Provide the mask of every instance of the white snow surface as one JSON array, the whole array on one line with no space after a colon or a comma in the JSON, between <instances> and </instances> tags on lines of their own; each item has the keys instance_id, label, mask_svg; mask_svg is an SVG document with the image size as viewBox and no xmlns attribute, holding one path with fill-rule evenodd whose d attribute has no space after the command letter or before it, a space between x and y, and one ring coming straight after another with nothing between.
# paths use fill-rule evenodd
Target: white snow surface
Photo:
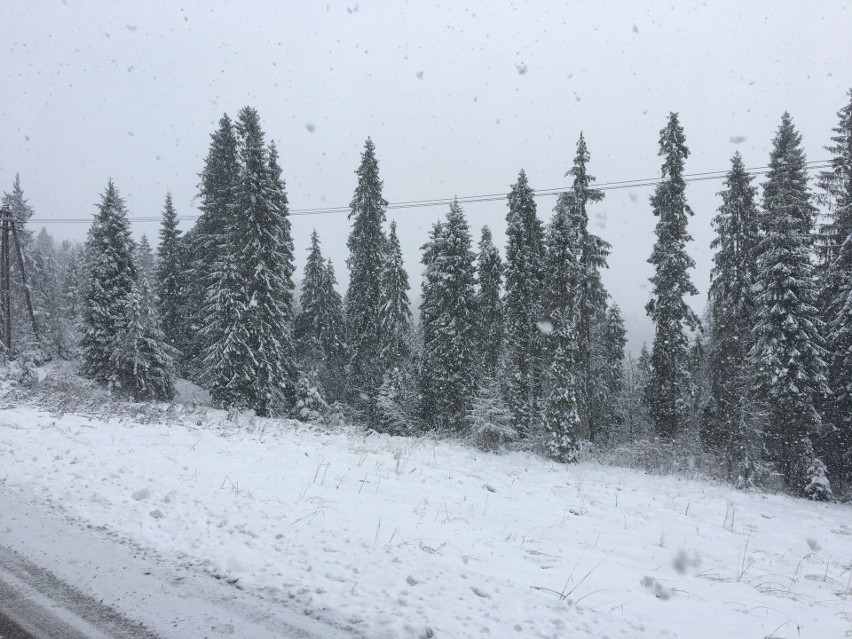
<instances>
[{"instance_id":1,"label":"white snow surface","mask_svg":"<svg viewBox=\"0 0 852 639\"><path fill-rule=\"evenodd\" d=\"M655 475L589 463L558 465L527 453L487 454L455 442L393 437L351 429L327 430L288 420L262 420L210 410L189 413L158 423L139 418L51 414L40 407L19 406L0 410L0 482L6 489L23 492L47 507L156 552L159 558L224 578L258 597L369 638L470 637L677 637L693 639L727 637L819 638L852 636L852 509L849 505L816 503L784 496L742 492L720 484Z\"/></svg>"}]
</instances>

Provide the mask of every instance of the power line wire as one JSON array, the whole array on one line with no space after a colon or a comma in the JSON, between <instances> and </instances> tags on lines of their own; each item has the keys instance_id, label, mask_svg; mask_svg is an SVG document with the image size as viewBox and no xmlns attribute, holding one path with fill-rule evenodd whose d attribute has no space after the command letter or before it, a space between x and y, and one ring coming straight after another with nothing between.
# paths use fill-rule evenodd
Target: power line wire
<instances>
[{"instance_id":1,"label":"power line wire","mask_svg":"<svg viewBox=\"0 0 852 639\"><path fill-rule=\"evenodd\" d=\"M454 198L441 198L392 202L387 205L387 210L401 210L442 206L448 206L455 198L461 203L481 203L506 200L506 193L479 194ZM660 177L606 182L593 185L597 190L606 191L655 186L660 183ZM351 210L349 206L290 209L290 216L305 216L347 213ZM683 175L684 182L696 182L723 179L730 170L709 171ZM93 218L30 218L30 222L42 224L51 223L91 223ZM533 197L552 197L571 190L570 186L534 190ZM812 170L831 168L831 160L807 161L807 169ZM161 220L161 216L140 216L127 218L132 222L156 222ZM754 176L766 175L770 169L769 165L745 169ZM200 216L178 216L179 221L196 221Z\"/></svg>"}]
</instances>

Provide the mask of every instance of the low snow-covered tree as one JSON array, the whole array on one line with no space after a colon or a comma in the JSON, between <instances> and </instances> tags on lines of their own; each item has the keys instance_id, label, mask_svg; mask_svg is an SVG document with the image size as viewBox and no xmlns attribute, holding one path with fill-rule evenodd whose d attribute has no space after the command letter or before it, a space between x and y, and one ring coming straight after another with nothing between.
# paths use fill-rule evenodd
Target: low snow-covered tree
<instances>
[{"instance_id":1,"label":"low snow-covered tree","mask_svg":"<svg viewBox=\"0 0 852 639\"><path fill-rule=\"evenodd\" d=\"M65 319L62 313L61 303L62 299L59 283L60 274L58 269L57 254L52 237L43 228L34 240L32 248L32 270L31 274L32 290L32 302L39 332L41 349L46 357L54 357L69 358L72 350L72 343L68 341L69 333L64 329Z\"/></svg>"},{"instance_id":2,"label":"low snow-covered tree","mask_svg":"<svg viewBox=\"0 0 852 639\"><path fill-rule=\"evenodd\" d=\"M409 283L402 259L402 254L395 222L391 222L386 249L386 260L382 274L381 303L379 314L379 324L381 328L379 338L379 350L378 354L384 373L406 366L411 353L411 333L412 319L408 296Z\"/></svg>"},{"instance_id":3,"label":"low snow-covered tree","mask_svg":"<svg viewBox=\"0 0 852 639\"><path fill-rule=\"evenodd\" d=\"M607 308L605 316L594 324L591 376L596 382L589 387L595 392L589 396L590 410L595 414L599 428L598 443L611 442L617 433L622 431L624 419L624 350L626 342L626 331L618 304L613 304Z\"/></svg>"},{"instance_id":4,"label":"low snow-covered tree","mask_svg":"<svg viewBox=\"0 0 852 639\"><path fill-rule=\"evenodd\" d=\"M171 400L174 396L174 368L173 359L174 349L168 345L160 326L153 294L149 282L145 277L138 275L133 287L126 309L126 327L119 335L110 357L110 386L130 394L137 400Z\"/></svg>"}]
</instances>

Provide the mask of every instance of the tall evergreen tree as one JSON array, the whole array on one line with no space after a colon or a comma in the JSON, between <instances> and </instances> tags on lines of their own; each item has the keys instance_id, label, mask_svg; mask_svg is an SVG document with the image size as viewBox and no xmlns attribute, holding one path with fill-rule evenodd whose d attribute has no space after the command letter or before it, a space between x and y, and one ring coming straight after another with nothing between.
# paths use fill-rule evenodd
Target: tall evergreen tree
<instances>
[{"instance_id":1,"label":"tall evergreen tree","mask_svg":"<svg viewBox=\"0 0 852 639\"><path fill-rule=\"evenodd\" d=\"M541 358L543 338L538 325L542 318L542 301L544 281L544 229L536 214L536 206L532 189L529 185L525 174L522 170L508 197L507 240L505 279L506 290L504 315L506 347L508 354L508 402L514 426L522 437L533 434L537 428L541 414L542 384L542 365Z\"/></svg>"},{"instance_id":2,"label":"tall evergreen tree","mask_svg":"<svg viewBox=\"0 0 852 639\"><path fill-rule=\"evenodd\" d=\"M346 359L345 331L342 298L335 288L336 281L331 261L326 262L322 256L318 234L314 231L311 237L311 242L302 280L300 297L301 311L295 322L295 337L303 367L307 370L315 370L322 388L332 399L341 399L344 389L344 371Z\"/></svg>"},{"instance_id":3,"label":"tall evergreen tree","mask_svg":"<svg viewBox=\"0 0 852 639\"><path fill-rule=\"evenodd\" d=\"M380 344L381 276L383 271L386 239L382 230L387 203L382 196L383 183L379 177L378 165L372 140L367 138L357 172L358 181L350 206L351 210L349 216L353 223L347 244L350 254L347 262L350 273L349 288L345 299L348 344L350 349L349 374L350 386L371 417L377 390L381 382L382 371L376 356Z\"/></svg>"},{"instance_id":4,"label":"tall evergreen tree","mask_svg":"<svg viewBox=\"0 0 852 639\"><path fill-rule=\"evenodd\" d=\"M236 289L233 293L238 302L239 313L233 326L225 328L234 338L235 351L233 375L227 387L236 390L235 404L254 409L258 415L267 415L284 407L291 409L295 392L296 372L292 334L293 247L287 208L287 201L274 147L267 150L257 111L249 106L240 111L237 123L240 169L236 200L237 212L231 246L236 264Z\"/></svg>"},{"instance_id":5,"label":"tall evergreen tree","mask_svg":"<svg viewBox=\"0 0 852 639\"><path fill-rule=\"evenodd\" d=\"M120 381L113 366L113 357L119 342L128 330L128 312L136 278L136 269L133 261L134 245L131 235L125 204L111 179L103 195L86 242L86 286L82 317L81 353L83 374L97 381L107 383L112 386L119 385Z\"/></svg>"},{"instance_id":6,"label":"tall evergreen tree","mask_svg":"<svg viewBox=\"0 0 852 639\"><path fill-rule=\"evenodd\" d=\"M184 302L189 323L189 338L182 348L188 375L210 387L214 386L223 390L231 375L227 371L229 364L222 357L226 350L213 348L215 344L221 345L230 339L223 329L235 321L236 301L230 293L235 285L234 256L230 251L231 239L236 223L236 198L239 167L236 135L233 124L226 113L219 121L219 127L211 136L210 146L200 178L199 192L201 214L195 225L186 236L184 244L186 264L183 277L185 284ZM224 405L230 402L224 395L218 398Z\"/></svg>"},{"instance_id":7,"label":"tall evergreen tree","mask_svg":"<svg viewBox=\"0 0 852 639\"><path fill-rule=\"evenodd\" d=\"M578 140L576 154L573 165L568 174L573 177L572 189L567 195L567 202L563 203L567 210L576 252L577 267L575 285L575 304L577 353L576 357L578 392L578 409L583 427L592 442L597 442L601 430L606 426L603 415L595 407L604 408L598 403L592 402L591 398L606 391L600 385L604 382L594 375L593 351L596 346L593 342L593 326L597 318L602 325L606 311L606 301L608 296L601 279L600 270L607 267L606 259L610 252L610 244L588 230L588 204L603 201L604 192L591 187L596 178L588 174L587 167L590 155L582 132Z\"/></svg>"},{"instance_id":8,"label":"tall evergreen tree","mask_svg":"<svg viewBox=\"0 0 852 639\"><path fill-rule=\"evenodd\" d=\"M796 130L788 113L784 113L781 124L773 141L768 174L763 193L762 236L758 246L757 312L751 357L758 381L758 389L768 408L768 428L776 446L778 460L788 486L802 492L811 482L805 474L814 463L811 441L820 429L820 419L815 407L815 400L826 391L826 368L820 336L822 324L818 315L815 274L810 255L813 245L812 232L816 210L811 201L805 155L801 147L801 136Z\"/></svg>"},{"instance_id":9,"label":"tall evergreen tree","mask_svg":"<svg viewBox=\"0 0 852 639\"><path fill-rule=\"evenodd\" d=\"M408 277L403 264L401 248L397 234L395 222L391 222L387 245L386 261L382 275L381 300L379 319L380 330L379 357L383 373L402 367L407 363L411 353L411 339L412 319L408 295L409 286Z\"/></svg>"},{"instance_id":10,"label":"tall evergreen tree","mask_svg":"<svg viewBox=\"0 0 852 639\"><path fill-rule=\"evenodd\" d=\"M157 250L156 295L162 330L167 343L175 349L183 344L182 327L186 319L184 315L185 308L182 287L183 278L182 274L185 268L181 234L177 226L177 215L173 203L171 193L166 193L162 220L159 236L160 242Z\"/></svg>"},{"instance_id":11,"label":"tall evergreen tree","mask_svg":"<svg viewBox=\"0 0 852 639\"><path fill-rule=\"evenodd\" d=\"M646 402L657 434L670 439L683 430L689 416L688 377L689 339L685 330L700 328L698 319L685 300L685 296L698 294L687 272L695 263L686 252L686 243L692 239L687 230L688 217L694 214L686 201L683 175L684 161L690 154L676 113L671 113L667 125L660 132L660 155L665 158L662 168L662 180L651 199L653 214L659 218L656 228L657 241L648 261L655 266L655 274L651 279L653 294L645 309L655 324L655 336L651 356L651 377L648 385Z\"/></svg>"},{"instance_id":12,"label":"tall evergreen tree","mask_svg":"<svg viewBox=\"0 0 852 639\"><path fill-rule=\"evenodd\" d=\"M544 415L548 454L557 461L566 462L576 461L579 449L581 422L578 408L577 351L578 300L577 289L580 267L576 228L572 226L569 213L570 199L563 193L557 201L553 217L547 229L545 244L545 275L542 299L544 316L549 324L543 334L544 362L543 380L545 403Z\"/></svg>"},{"instance_id":13,"label":"tall evergreen tree","mask_svg":"<svg viewBox=\"0 0 852 639\"><path fill-rule=\"evenodd\" d=\"M838 112L839 123L833 130L832 145L826 148L832 154L831 168L820 175L820 182L831 217L823 232L822 304L828 354L828 381L831 393L823 405L828 428L824 448L830 471L852 483L852 89L849 93L850 102Z\"/></svg>"},{"instance_id":14,"label":"tall evergreen tree","mask_svg":"<svg viewBox=\"0 0 852 639\"><path fill-rule=\"evenodd\" d=\"M424 417L430 424L461 430L476 390L475 331L475 269L469 228L459 203L454 201L443 225L436 227L439 231L428 250L429 255L423 257L427 267L423 285L422 316L424 323L424 339L422 372L424 393L423 403L428 412Z\"/></svg>"},{"instance_id":15,"label":"tall evergreen tree","mask_svg":"<svg viewBox=\"0 0 852 639\"><path fill-rule=\"evenodd\" d=\"M720 193L722 203L713 221L717 235L710 244L716 250L709 292L709 359L710 395L702 426L702 438L705 444L724 452L727 463L727 472L730 479L741 477L743 482L748 482L760 454L760 426L755 408L749 398L751 372L747 364L747 357L753 342L751 331L755 321L754 286L757 280L757 246L759 239L759 213L755 202L756 188L751 185L752 177L746 170L740 154L736 153L732 159L732 167L725 178L725 190Z\"/></svg>"},{"instance_id":16,"label":"tall evergreen tree","mask_svg":"<svg viewBox=\"0 0 852 639\"><path fill-rule=\"evenodd\" d=\"M479 323L478 350L482 358L481 379L494 378L497 373L503 341L503 303L501 297L501 289L503 266L499 251L493 243L492 234L488 226L483 226L477 260L478 287L476 303Z\"/></svg>"}]
</instances>

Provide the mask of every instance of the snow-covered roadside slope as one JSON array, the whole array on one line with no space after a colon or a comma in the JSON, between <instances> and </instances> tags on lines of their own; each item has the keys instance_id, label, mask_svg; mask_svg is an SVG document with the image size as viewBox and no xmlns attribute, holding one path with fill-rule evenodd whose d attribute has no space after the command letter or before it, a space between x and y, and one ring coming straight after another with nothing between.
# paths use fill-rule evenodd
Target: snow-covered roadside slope
<instances>
[{"instance_id":1,"label":"snow-covered roadside slope","mask_svg":"<svg viewBox=\"0 0 852 639\"><path fill-rule=\"evenodd\" d=\"M852 507L740 492L723 486L588 464L560 466L526 454L489 455L458 444L346 432L334 434L289 421L227 422L223 413L211 411L197 423L141 424L123 418L103 420L71 415L59 417L31 408L0 410L0 489L23 491L69 516L79 517L184 565L192 564L281 605L352 628L367 637L661 637L843 637L852 627Z\"/></svg>"}]
</instances>

